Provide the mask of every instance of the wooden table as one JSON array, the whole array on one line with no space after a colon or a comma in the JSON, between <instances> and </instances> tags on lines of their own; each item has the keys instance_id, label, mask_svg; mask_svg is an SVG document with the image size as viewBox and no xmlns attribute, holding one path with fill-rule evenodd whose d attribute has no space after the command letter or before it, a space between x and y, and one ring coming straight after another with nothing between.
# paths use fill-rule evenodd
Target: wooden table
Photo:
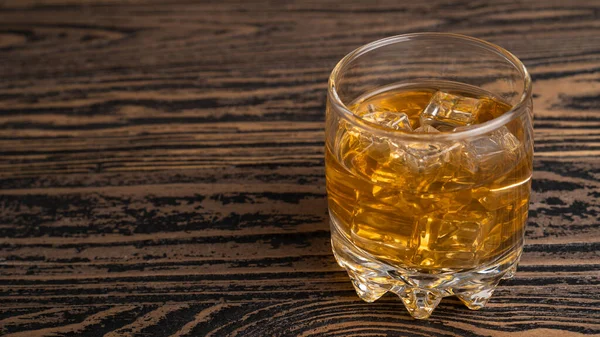
<instances>
[{"instance_id":1,"label":"wooden table","mask_svg":"<svg viewBox=\"0 0 600 337\"><path fill-rule=\"evenodd\" d=\"M600 3L596 1L457 1L380 1L376 7L367 3L228 1L5 0L0 7L0 336L475 336L576 336L600 333ZM533 192L524 257L515 279L503 282L487 308L478 312L469 311L454 298L445 298L428 321L412 321L397 297L389 295L370 305L359 301L345 273L336 264L330 250L323 165L324 111L327 77L336 62L354 48L382 37L416 31L443 31L461 33L486 39L513 51L528 67L534 78L536 156Z\"/></svg>"}]
</instances>

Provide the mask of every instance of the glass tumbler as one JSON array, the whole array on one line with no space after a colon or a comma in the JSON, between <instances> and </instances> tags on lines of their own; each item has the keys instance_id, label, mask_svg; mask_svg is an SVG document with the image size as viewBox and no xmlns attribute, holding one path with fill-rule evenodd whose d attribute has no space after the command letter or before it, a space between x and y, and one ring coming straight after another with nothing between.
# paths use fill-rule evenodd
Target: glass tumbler
<instances>
[{"instance_id":1,"label":"glass tumbler","mask_svg":"<svg viewBox=\"0 0 600 337\"><path fill-rule=\"evenodd\" d=\"M398 295L411 315L418 319L427 319L443 297L455 295L469 308L476 310L485 306L500 280L512 277L521 255L531 187L533 143L531 79L524 65L511 53L491 43L462 35L439 33L418 33L389 37L360 47L343 58L333 70L329 79L326 118L326 176L332 247L337 263L346 270L360 298L371 303L389 291ZM492 97L506 106L506 111L481 123L436 133L414 133L373 124L355 111L356 105L376 95L405 88L424 88L435 90L441 87ZM396 109L413 109L413 102L395 95Z\"/></svg>"}]
</instances>

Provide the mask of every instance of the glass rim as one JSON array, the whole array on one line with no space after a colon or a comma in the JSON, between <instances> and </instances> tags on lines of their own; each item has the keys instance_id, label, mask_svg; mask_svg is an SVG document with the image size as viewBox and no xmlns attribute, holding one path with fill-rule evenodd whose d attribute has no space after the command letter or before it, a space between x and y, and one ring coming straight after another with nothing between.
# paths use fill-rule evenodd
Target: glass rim
<instances>
[{"instance_id":1,"label":"glass rim","mask_svg":"<svg viewBox=\"0 0 600 337\"><path fill-rule=\"evenodd\" d=\"M492 43L476 38L460 34L431 32L413 33L393 36L374 41L357 48L342 58L331 72L328 83L328 99L335 108L340 111L343 118L355 126L373 133L391 138L409 138L415 140L449 140L460 139L489 133L505 125L525 113L527 102L531 96L532 87L531 78L524 64L514 55L505 49ZM448 38L475 44L503 57L511 63L523 76L524 89L519 101L510 110L498 117L486 122L467 127L463 130L452 132L444 132L432 134L424 133L411 133L399 130L387 130L365 122L361 117L354 114L339 97L336 88L336 79L346 66L359 57L375 49L389 45L403 42L415 38Z\"/></svg>"}]
</instances>

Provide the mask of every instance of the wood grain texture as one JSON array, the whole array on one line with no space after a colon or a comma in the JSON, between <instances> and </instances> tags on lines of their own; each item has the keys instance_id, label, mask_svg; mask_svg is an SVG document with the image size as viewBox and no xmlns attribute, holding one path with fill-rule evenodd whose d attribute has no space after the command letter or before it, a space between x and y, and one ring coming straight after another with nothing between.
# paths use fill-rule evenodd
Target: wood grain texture
<instances>
[{"instance_id":1,"label":"wood grain texture","mask_svg":"<svg viewBox=\"0 0 600 337\"><path fill-rule=\"evenodd\" d=\"M600 335L600 7L599 1L472 1L454 0L353 2L161 1L7 0L0 2L0 336L574 336ZM330 250L323 171L324 107L327 76L337 61L354 48L383 37L416 31L446 31L481 37L509 49L525 62L534 79L536 159L532 201L524 257L515 279L503 282L487 308L478 312L469 311L455 298L445 298L428 321L412 321L397 298L387 296L372 304L360 302L344 272L336 264Z\"/></svg>"}]
</instances>

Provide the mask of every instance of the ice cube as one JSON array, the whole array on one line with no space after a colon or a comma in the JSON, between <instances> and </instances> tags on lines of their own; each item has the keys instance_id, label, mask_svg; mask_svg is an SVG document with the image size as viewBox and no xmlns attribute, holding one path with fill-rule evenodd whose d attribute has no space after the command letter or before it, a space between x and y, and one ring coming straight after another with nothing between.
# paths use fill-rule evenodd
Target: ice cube
<instances>
[{"instance_id":1,"label":"ice cube","mask_svg":"<svg viewBox=\"0 0 600 337\"><path fill-rule=\"evenodd\" d=\"M423 111L420 116L421 125L430 125L441 131L451 131L456 127L472 125L475 122L479 111L480 101L479 99L455 95L440 91L438 91L433 96L428 106Z\"/></svg>"},{"instance_id":2,"label":"ice cube","mask_svg":"<svg viewBox=\"0 0 600 337\"><path fill-rule=\"evenodd\" d=\"M411 239L412 248L415 252L411 262L425 267L434 264L441 264L448 268L470 268L477 263L478 255L482 254L487 236L496 234L492 232L496 221L496 216L494 212L489 212L475 201L456 212L436 211L421 217L418 221Z\"/></svg>"},{"instance_id":3,"label":"ice cube","mask_svg":"<svg viewBox=\"0 0 600 337\"><path fill-rule=\"evenodd\" d=\"M458 143L452 143L448 144L442 143L418 142L406 144L403 147L404 162L410 169L413 173L430 173L439 168L446 163L456 161L459 153L462 146Z\"/></svg>"},{"instance_id":4,"label":"ice cube","mask_svg":"<svg viewBox=\"0 0 600 337\"><path fill-rule=\"evenodd\" d=\"M428 124L424 124L414 130L412 131L419 133L437 133L441 132L434 127L434 126Z\"/></svg>"},{"instance_id":5,"label":"ice cube","mask_svg":"<svg viewBox=\"0 0 600 337\"><path fill-rule=\"evenodd\" d=\"M518 164L521 157L522 147L518 139L505 127L500 128L491 133L466 141L462 151L462 165L467 171L476 176L478 180L482 179L486 180L493 177L499 177L507 173Z\"/></svg>"},{"instance_id":6,"label":"ice cube","mask_svg":"<svg viewBox=\"0 0 600 337\"><path fill-rule=\"evenodd\" d=\"M438 190L448 181L453 177L455 171L460 168L461 150L462 144L457 142L440 142L430 140L426 141L419 141L399 143L394 146L390 152L390 159L387 164L390 170L396 178L396 185L400 185L404 188L420 192Z\"/></svg>"},{"instance_id":7,"label":"ice cube","mask_svg":"<svg viewBox=\"0 0 600 337\"><path fill-rule=\"evenodd\" d=\"M397 208L371 201L361 203L355 212L352 220L351 235L354 240L365 242L370 247L374 247L374 242L390 247L400 249L407 247L410 242L415 220L413 216L409 214L399 214Z\"/></svg>"},{"instance_id":8,"label":"ice cube","mask_svg":"<svg viewBox=\"0 0 600 337\"><path fill-rule=\"evenodd\" d=\"M376 108L371 105L368 106L369 112L361 116L363 120L391 129L398 130L412 131L411 125L407 114L399 112L387 111L377 111Z\"/></svg>"},{"instance_id":9,"label":"ice cube","mask_svg":"<svg viewBox=\"0 0 600 337\"><path fill-rule=\"evenodd\" d=\"M457 213L450 213L446 214L441 222L436 243L436 250L446 251L458 251L471 252L475 253L482 243L485 236L493 224L494 213L488 212L459 212Z\"/></svg>"},{"instance_id":10,"label":"ice cube","mask_svg":"<svg viewBox=\"0 0 600 337\"><path fill-rule=\"evenodd\" d=\"M413 234L413 241L418 243L418 250L427 250L433 252L443 253L448 252L463 252L476 253L481 246L484 239L494 225L495 216L495 212L489 212L484 208L476 204L467 206L458 212L445 213L443 212L434 212L420 219L416 230Z\"/></svg>"},{"instance_id":11,"label":"ice cube","mask_svg":"<svg viewBox=\"0 0 600 337\"><path fill-rule=\"evenodd\" d=\"M373 175L378 175L381 165L388 161L390 157L391 146L388 140L368 133L351 129L346 132L342 138L340 144L340 155L344 166L350 170L363 176L368 179L374 179Z\"/></svg>"},{"instance_id":12,"label":"ice cube","mask_svg":"<svg viewBox=\"0 0 600 337\"><path fill-rule=\"evenodd\" d=\"M384 205L390 205L395 208L392 212L398 212L399 209L402 214L410 214L414 215L419 213L424 214L433 211L436 207L437 200L433 194L427 195L425 196L421 194L415 194L400 189L395 186L389 187L374 185L372 191L372 196L377 200ZM386 209L382 206L377 207L377 209Z\"/></svg>"}]
</instances>

